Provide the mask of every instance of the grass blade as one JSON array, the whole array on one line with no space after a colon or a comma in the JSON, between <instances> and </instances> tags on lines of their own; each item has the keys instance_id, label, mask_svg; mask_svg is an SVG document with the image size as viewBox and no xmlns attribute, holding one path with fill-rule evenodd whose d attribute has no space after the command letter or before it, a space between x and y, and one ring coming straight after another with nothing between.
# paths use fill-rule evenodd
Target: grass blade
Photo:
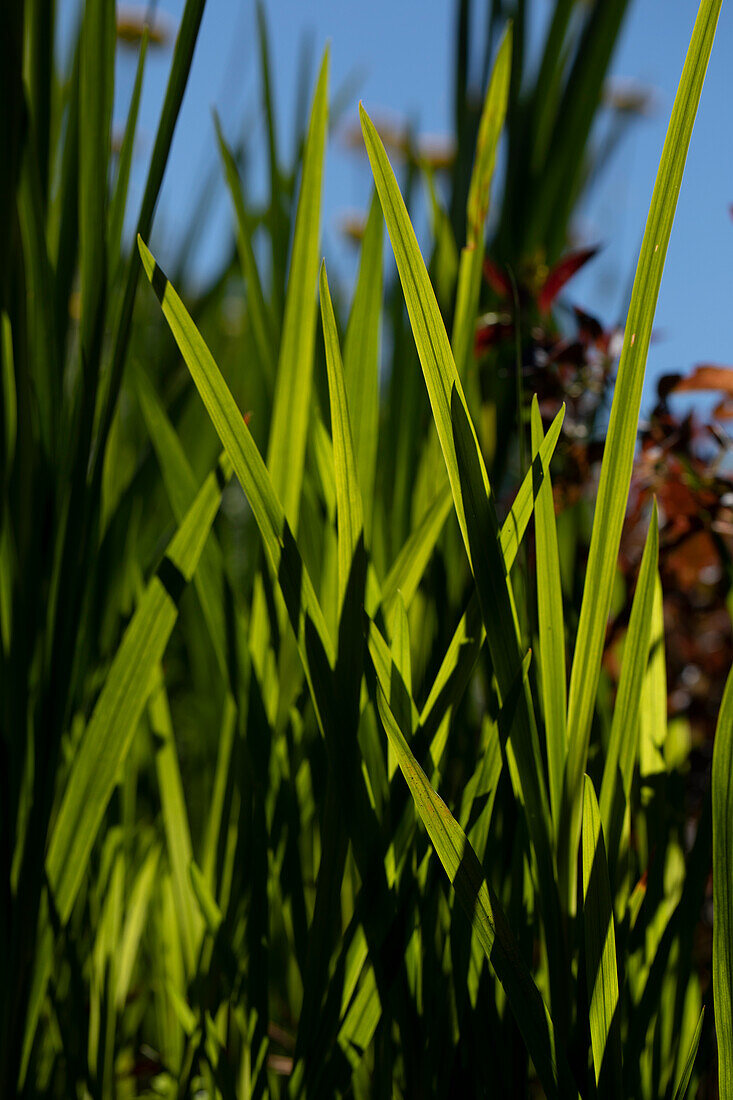
<instances>
[{"instance_id":1,"label":"grass blade","mask_svg":"<svg viewBox=\"0 0 733 1100\"><path fill-rule=\"evenodd\" d=\"M634 281L604 451L570 684L568 716L568 749L558 870L566 907L572 912L575 905L576 857L579 839L583 777L586 767L591 726L616 562L631 476L644 373L659 289L688 147L722 0L702 0L699 9L665 140Z\"/></svg>"},{"instance_id":2,"label":"grass blade","mask_svg":"<svg viewBox=\"0 0 733 1100\"><path fill-rule=\"evenodd\" d=\"M262 104L267 124L268 149L269 190L270 206L269 211L271 244L272 278L274 309L278 323L282 320L283 301L285 296L286 269L289 232L288 216L285 210L284 182L279 166L275 111L272 93L270 56L267 23L264 4L258 0L256 11L262 93ZM303 104L307 102L307 87L301 87Z\"/></svg>"},{"instance_id":3,"label":"grass blade","mask_svg":"<svg viewBox=\"0 0 733 1100\"><path fill-rule=\"evenodd\" d=\"M48 894L45 890L42 895L40 911L38 915L39 921L39 931L28 999L28 1007L20 1063L19 1088L23 1088L37 1028L45 1000L48 983L53 969L54 955L54 933L49 918Z\"/></svg>"},{"instance_id":4,"label":"grass blade","mask_svg":"<svg viewBox=\"0 0 733 1100\"><path fill-rule=\"evenodd\" d=\"M454 633L420 715L420 725L432 734L430 757L433 766L437 771L446 743L452 714L466 688L475 663L486 636L477 596L475 591Z\"/></svg>"},{"instance_id":5,"label":"grass blade","mask_svg":"<svg viewBox=\"0 0 733 1100\"><path fill-rule=\"evenodd\" d=\"M247 306L251 322L255 345L267 377L274 378L275 360L272 319L264 295L252 244L253 227L245 205L236 164L232 153L224 139L218 118L215 114L215 125L219 150L224 168L226 182L235 212L239 257L246 289Z\"/></svg>"},{"instance_id":6,"label":"grass blade","mask_svg":"<svg viewBox=\"0 0 733 1100\"><path fill-rule=\"evenodd\" d=\"M718 1051L719 1085L721 1100L731 1100L733 1093L733 670L728 677L719 715L714 744L712 770L713 838L713 998Z\"/></svg>"},{"instance_id":7,"label":"grass blade","mask_svg":"<svg viewBox=\"0 0 733 1100\"><path fill-rule=\"evenodd\" d=\"M142 711L154 685L153 674L163 654L178 614L178 602L183 588L192 576L219 506L225 476L220 465L206 480L185 519L172 540L135 613L126 630L74 759L50 841L46 865L48 878L62 925L68 921L97 833L118 778L119 769L131 745Z\"/></svg>"},{"instance_id":8,"label":"grass blade","mask_svg":"<svg viewBox=\"0 0 733 1100\"><path fill-rule=\"evenodd\" d=\"M623 1094L619 1015L619 1001L615 933L608 871L599 810L591 780L586 775L584 787L582 850L585 944L591 1039L596 1084L600 1095L621 1100Z\"/></svg>"},{"instance_id":9,"label":"grass blade","mask_svg":"<svg viewBox=\"0 0 733 1100\"><path fill-rule=\"evenodd\" d=\"M399 675L400 680L411 699L413 694L409 626L406 609L401 595L398 591L393 618L393 631L391 651L393 665ZM390 782L397 766L397 762L391 742L388 742L388 762L387 775ZM411 729L411 707L405 707L406 714L402 715L398 712L401 729Z\"/></svg>"},{"instance_id":10,"label":"grass blade","mask_svg":"<svg viewBox=\"0 0 733 1100\"><path fill-rule=\"evenodd\" d=\"M41 441L44 449L49 456L53 456L57 447L61 390L61 376L54 311L48 307L52 300L53 272L48 252L37 165L29 147L25 156L17 196L17 212L23 251L28 340L28 350L23 359L16 362L19 410L24 387L22 383L24 360L28 362L28 382L32 387L37 403Z\"/></svg>"},{"instance_id":11,"label":"grass blade","mask_svg":"<svg viewBox=\"0 0 733 1100\"><path fill-rule=\"evenodd\" d=\"M205 877L194 861L192 861L189 868L190 882L208 932L211 936L215 937L223 921L223 915L209 887Z\"/></svg>"},{"instance_id":12,"label":"grass blade","mask_svg":"<svg viewBox=\"0 0 733 1100\"><path fill-rule=\"evenodd\" d=\"M700 1014L687 1056L676 1084L673 1096L673 1100L685 1100L698 1050L701 1036L705 1013L705 1008L703 1007Z\"/></svg>"},{"instance_id":13,"label":"grass blade","mask_svg":"<svg viewBox=\"0 0 733 1100\"><path fill-rule=\"evenodd\" d=\"M437 770L446 743L453 709L462 696L479 652L486 636L477 597L475 592L456 629L420 716L420 723L431 736L430 756L433 766ZM561 427L564 410L557 414L540 448L539 455L523 482L500 532L500 545L506 571L510 571L531 515L536 492L542 476L542 464L549 465ZM409 605L434 542L427 547L421 544L422 524L411 536L388 575L383 588L383 607L390 623L398 590ZM413 570L413 554L423 563ZM442 509L447 506L439 499L433 507Z\"/></svg>"},{"instance_id":14,"label":"grass blade","mask_svg":"<svg viewBox=\"0 0 733 1100\"><path fill-rule=\"evenodd\" d=\"M301 488L306 444L311 407L311 390L316 319L315 287L317 283L321 194L328 111L328 88L329 54L325 51L314 96L304 156L300 191L286 298L267 459L272 485L281 502L292 531L297 532Z\"/></svg>"},{"instance_id":15,"label":"grass blade","mask_svg":"<svg viewBox=\"0 0 733 1100\"><path fill-rule=\"evenodd\" d=\"M106 245L108 178L113 89L115 28L115 6L105 0L96 0L86 6L81 40L80 101L85 105L84 122L79 131L79 254L81 305L81 343L86 362L85 370L97 363L104 309L107 267Z\"/></svg>"},{"instance_id":16,"label":"grass blade","mask_svg":"<svg viewBox=\"0 0 733 1100\"><path fill-rule=\"evenodd\" d=\"M556 415L539 447L538 452L522 482L513 502L509 513L502 525L500 535L501 548L507 573L511 570L513 564L530 518L533 513L538 492L542 481L544 469L549 468L561 430L565 413L564 404Z\"/></svg>"},{"instance_id":17,"label":"grass blade","mask_svg":"<svg viewBox=\"0 0 733 1100\"><path fill-rule=\"evenodd\" d=\"M155 751L155 762L175 905L177 921L180 928L181 947L187 975L192 977L195 972L195 961L202 928L199 914L191 893L189 869L193 854L189 823L169 705L161 670L159 670L157 687L152 691L148 707L150 725Z\"/></svg>"},{"instance_id":18,"label":"grass blade","mask_svg":"<svg viewBox=\"0 0 733 1100\"><path fill-rule=\"evenodd\" d=\"M278 578L307 675L311 672L305 643L306 620L310 621L328 663L333 667L334 661L333 645L310 578L301 559L294 539L262 458L238 408L208 348L192 321L181 300L143 241L138 240L145 271L160 301L163 312L217 433L230 458L235 473L250 504L273 575Z\"/></svg>"},{"instance_id":19,"label":"grass blade","mask_svg":"<svg viewBox=\"0 0 733 1100\"><path fill-rule=\"evenodd\" d=\"M642 683L639 708L640 718L639 768L642 782L647 778L664 774L666 767L664 753L667 736L667 690L664 627L663 595L660 577L657 571L654 578L649 643L649 657Z\"/></svg>"},{"instance_id":20,"label":"grass blade","mask_svg":"<svg viewBox=\"0 0 733 1100\"><path fill-rule=\"evenodd\" d=\"M511 66L512 42L512 26L509 22L501 40L492 72L483 107L478 131L474 164L469 189L467 205L467 245L477 245L482 242L489 205L489 196L496 158L496 154L506 112Z\"/></svg>"},{"instance_id":21,"label":"grass blade","mask_svg":"<svg viewBox=\"0 0 733 1100\"><path fill-rule=\"evenodd\" d=\"M467 207L467 232L466 245L461 252L455 310L451 343L458 374L464 378L472 349L475 323L478 310L484 252L484 234L497 149L506 114L512 53L512 27L509 23L501 41L486 94L478 130L475 158L469 188Z\"/></svg>"},{"instance_id":22,"label":"grass blade","mask_svg":"<svg viewBox=\"0 0 733 1100\"><path fill-rule=\"evenodd\" d=\"M554 828L558 830L567 744L566 729L566 714L567 696L564 621L560 569L554 504L548 464L542 463L542 481L537 491L535 510L540 677L545 723L550 798ZM533 459L537 459L544 436L537 398L534 396L531 409L531 430Z\"/></svg>"},{"instance_id":23,"label":"grass blade","mask_svg":"<svg viewBox=\"0 0 733 1100\"><path fill-rule=\"evenodd\" d=\"M204 839L202 862L202 872L212 892L216 893L216 858L225 821L224 814L228 777L233 750L236 727L237 711L231 696L227 695L225 699L221 725L218 740L218 751Z\"/></svg>"},{"instance_id":24,"label":"grass blade","mask_svg":"<svg viewBox=\"0 0 733 1100\"><path fill-rule=\"evenodd\" d=\"M115 995L117 1010L121 1011L124 1006L130 987L133 971L148 918L148 912L156 880L160 855L159 847L153 846L139 871L131 892L124 927L119 943Z\"/></svg>"},{"instance_id":25,"label":"grass blade","mask_svg":"<svg viewBox=\"0 0 733 1100\"><path fill-rule=\"evenodd\" d=\"M419 523L407 540L390 568L382 586L382 606L386 615L389 619L398 593L401 592L405 603L408 607L418 587L448 516L452 510L452 500L448 484L444 482L443 488L425 512Z\"/></svg>"},{"instance_id":26,"label":"grass blade","mask_svg":"<svg viewBox=\"0 0 733 1100\"><path fill-rule=\"evenodd\" d=\"M206 0L186 0L175 49L137 224L136 234L145 238L149 237L156 205L191 65ZM115 319L111 356L109 381L105 393L101 396L99 427L92 479L92 484L99 484L106 444L118 398L125 364L137 286L140 270L138 258L133 247L127 265L124 294Z\"/></svg>"},{"instance_id":27,"label":"grass blade","mask_svg":"<svg viewBox=\"0 0 733 1100\"><path fill-rule=\"evenodd\" d=\"M624 649L622 666L601 786L600 810L611 868L616 865L625 809L630 796L632 776L639 749L639 716L642 688L649 658L652 616L658 556L658 528L657 507L655 501L636 587Z\"/></svg>"},{"instance_id":28,"label":"grass blade","mask_svg":"<svg viewBox=\"0 0 733 1100\"><path fill-rule=\"evenodd\" d=\"M108 259L108 269L110 281L114 282L120 253L122 234L127 201L129 181L147 51L149 36L149 28L145 26L141 40L136 73L123 139L119 154L115 186L109 214Z\"/></svg>"},{"instance_id":29,"label":"grass blade","mask_svg":"<svg viewBox=\"0 0 733 1100\"><path fill-rule=\"evenodd\" d=\"M184 448L152 384L143 372L139 370L135 377L137 396L149 436L159 464L167 496L176 522L180 524L196 496L198 485ZM226 598L222 557L219 544L213 532L203 550L193 579L194 585L224 682L228 680L226 627L224 609Z\"/></svg>"},{"instance_id":30,"label":"grass blade","mask_svg":"<svg viewBox=\"0 0 733 1100\"><path fill-rule=\"evenodd\" d=\"M383 272L382 245L383 229L380 206L375 192L372 199L362 242L359 271L344 343L344 372L349 408L359 412L352 422L353 439L363 503L366 535L368 539L373 508L379 421L379 341Z\"/></svg>"},{"instance_id":31,"label":"grass blade","mask_svg":"<svg viewBox=\"0 0 733 1100\"><path fill-rule=\"evenodd\" d=\"M410 605L450 511L452 499L448 482L444 481L442 487L399 553L382 585L382 608L390 624L397 591L401 592L406 608ZM500 531L501 550L507 572L511 569L534 508L534 504L542 476L543 465L548 467L561 429L564 413L564 406L553 421L540 447L539 454L523 481Z\"/></svg>"},{"instance_id":32,"label":"grass blade","mask_svg":"<svg viewBox=\"0 0 733 1100\"><path fill-rule=\"evenodd\" d=\"M339 614L345 597L358 544L363 535L363 522L362 501L359 485L339 341L324 261L320 270L320 298L326 357L333 443L334 475L337 505L338 527L338 568Z\"/></svg>"},{"instance_id":33,"label":"grass blade","mask_svg":"<svg viewBox=\"0 0 733 1100\"><path fill-rule=\"evenodd\" d=\"M499 545L496 516L489 495L488 479L438 305L400 192L378 133L362 107L360 113L365 142L390 237L451 487L458 520L479 591L479 598L501 692L507 694L520 671L522 658L518 647L516 615ZM518 710L521 720L516 733L519 779L530 830L540 866L547 903L546 919L550 922L553 890L552 860L547 824L549 815L536 730L526 705ZM501 610L501 627L496 617L497 605ZM479 524L472 522L480 514Z\"/></svg>"},{"instance_id":34,"label":"grass blade","mask_svg":"<svg viewBox=\"0 0 733 1100\"><path fill-rule=\"evenodd\" d=\"M465 399L438 304L401 194L379 135L364 109L360 106L362 130L380 201L390 237L412 329L447 470L459 523L469 557L470 553L451 419L451 401L454 392L468 414ZM488 480L475 435L471 427L486 489L488 492Z\"/></svg>"},{"instance_id":35,"label":"grass blade","mask_svg":"<svg viewBox=\"0 0 733 1100\"><path fill-rule=\"evenodd\" d=\"M552 1027L547 1010L518 949L497 899L484 879L480 864L463 831L442 800L434 791L411 751L380 687L378 694L379 713L420 816L438 855L487 957L505 989L517 1022L547 1096L558 1097L558 1090Z\"/></svg>"},{"instance_id":36,"label":"grass blade","mask_svg":"<svg viewBox=\"0 0 733 1100\"><path fill-rule=\"evenodd\" d=\"M453 389L452 412L456 451L477 593L501 704L505 706L512 695L517 695L507 726L507 753L510 776L515 795L524 812L536 866L538 897L548 944L548 959L553 1020L561 1035L565 1033L567 1004L563 943L555 873L552 821L529 681L523 673L524 656L522 652L520 631L510 578L506 572L497 529L497 520L493 504L483 484L480 456L465 408ZM570 1088L570 1080L562 1080L561 1088Z\"/></svg>"}]
</instances>

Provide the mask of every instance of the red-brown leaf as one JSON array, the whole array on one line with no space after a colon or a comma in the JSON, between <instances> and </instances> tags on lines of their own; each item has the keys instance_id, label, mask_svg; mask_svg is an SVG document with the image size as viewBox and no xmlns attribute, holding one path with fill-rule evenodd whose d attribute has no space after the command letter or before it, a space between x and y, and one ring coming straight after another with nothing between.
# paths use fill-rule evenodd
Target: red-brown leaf
<instances>
[{"instance_id":1,"label":"red-brown leaf","mask_svg":"<svg viewBox=\"0 0 733 1100\"><path fill-rule=\"evenodd\" d=\"M594 257L598 250L598 245L589 248L579 249L564 256L550 271L538 297L538 307L542 313L548 313L559 292L578 270Z\"/></svg>"},{"instance_id":2,"label":"red-brown leaf","mask_svg":"<svg viewBox=\"0 0 733 1100\"><path fill-rule=\"evenodd\" d=\"M682 379L675 387L675 392L706 391L719 391L733 398L733 368L711 364L701 364L696 367L692 374Z\"/></svg>"},{"instance_id":3,"label":"red-brown leaf","mask_svg":"<svg viewBox=\"0 0 733 1100\"><path fill-rule=\"evenodd\" d=\"M727 399L719 403L716 407L713 415L718 419L733 419L733 400Z\"/></svg>"},{"instance_id":4,"label":"red-brown leaf","mask_svg":"<svg viewBox=\"0 0 733 1100\"><path fill-rule=\"evenodd\" d=\"M488 257L484 259L483 269L484 277L489 285L500 298L504 299L510 296L511 290L511 284L509 278L503 270Z\"/></svg>"}]
</instances>

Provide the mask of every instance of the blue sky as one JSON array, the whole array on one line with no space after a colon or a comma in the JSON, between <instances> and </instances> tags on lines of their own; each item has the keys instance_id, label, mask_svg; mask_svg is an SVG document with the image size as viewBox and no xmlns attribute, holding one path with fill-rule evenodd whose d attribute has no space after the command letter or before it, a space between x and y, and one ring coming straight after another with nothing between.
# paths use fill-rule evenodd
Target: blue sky
<instances>
[{"instance_id":1,"label":"blue sky","mask_svg":"<svg viewBox=\"0 0 733 1100\"><path fill-rule=\"evenodd\" d=\"M298 64L304 39L310 41L314 67L327 41L331 47L331 88L339 89L353 77L345 119L354 120L359 97L373 114L388 113L415 121L423 133L449 133L452 105L454 3L450 0L370 0L369 4L352 0L270 0L267 6L281 154L289 160L292 140ZM673 370L686 370L699 361L733 363L733 334L729 322L733 284L733 142L731 138L730 105L733 100L733 9L724 4L686 169L657 312L647 378ZM654 113L637 122L623 142L603 180L579 214L577 226L583 241L605 245L602 254L572 283L572 299L610 323L618 320L635 263L666 128L697 7L693 0L633 0L612 67L613 76L648 86L653 93ZM218 108L227 135L233 139L247 126L254 187L264 172L265 133L259 106L259 73L253 0L208 0L190 79L158 211L157 230L163 261L204 182L204 168L216 157L210 109ZM371 185L366 161L342 148L337 136L329 144L325 181L323 252L347 279L354 262L340 238L339 224L344 212L365 209ZM136 197L142 188L170 60L169 50L151 55L144 87L138 154L133 179ZM214 268L230 216L224 189L218 182L211 192L213 215L200 245L199 257L203 271ZM135 56L123 52L118 63L119 112L123 116L134 72ZM158 9L177 26L183 7L181 0L162 0ZM550 4L536 0L537 35Z\"/></svg>"}]
</instances>

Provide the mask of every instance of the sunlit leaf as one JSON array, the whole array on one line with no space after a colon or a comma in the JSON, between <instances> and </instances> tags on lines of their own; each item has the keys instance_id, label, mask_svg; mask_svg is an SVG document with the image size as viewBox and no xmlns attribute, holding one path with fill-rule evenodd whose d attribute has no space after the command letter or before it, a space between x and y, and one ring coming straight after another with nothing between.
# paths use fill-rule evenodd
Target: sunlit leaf
<instances>
[{"instance_id":1,"label":"sunlit leaf","mask_svg":"<svg viewBox=\"0 0 733 1100\"><path fill-rule=\"evenodd\" d=\"M604 451L570 682L568 714L568 756L563 803L563 816L558 861L565 903L571 911L574 907L577 851L580 827L582 786L617 556L631 475L644 373L659 289L686 157L722 0L702 0L700 6L667 132L634 281Z\"/></svg>"}]
</instances>

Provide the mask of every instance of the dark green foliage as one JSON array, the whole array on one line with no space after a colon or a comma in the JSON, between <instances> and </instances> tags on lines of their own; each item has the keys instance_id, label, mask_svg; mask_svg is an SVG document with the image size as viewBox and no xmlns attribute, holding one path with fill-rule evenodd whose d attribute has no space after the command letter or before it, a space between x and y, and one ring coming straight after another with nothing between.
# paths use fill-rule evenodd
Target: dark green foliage
<instances>
[{"instance_id":1,"label":"dark green foliage","mask_svg":"<svg viewBox=\"0 0 733 1100\"><path fill-rule=\"evenodd\" d=\"M523 70L528 4L519 0L499 42L505 5L490 4L480 104L470 94L469 2L459 4L456 104L457 151L445 210L433 166L411 148L401 190L379 133L362 108L361 125L375 184L350 308L319 262L322 183L330 104L326 52L290 164L279 163L264 6L257 11L270 192L257 208L240 178L240 152L215 125L234 229L222 273L197 297L190 292L189 240L150 243L154 213L203 11L203 0L186 2L133 243L122 238L142 81L154 30L143 27L130 115L117 159L110 152L116 17L112 0L87 0L69 74L52 71L52 4L12 5L0 50L4 163L0 169L0 334L2 457L0 553L0 858L2 862L0 1094L33 1096L392 1097L502 1095L680 1097L707 1066L715 1014L722 1095L730 1078L730 687L721 712L711 788L688 861L681 793L687 758L667 724L656 508L652 510L615 701L600 670L651 325L681 174L721 0L702 1L654 192L614 400L585 579L568 591L566 531L555 517L550 472L564 413L545 423L535 401L527 455L522 377L497 354L482 364L472 353L487 245L518 304L539 268L555 263L567 245L569 216L591 166L590 128L627 3L555 4L538 72ZM691 953L712 852L715 856L714 1014ZM414 186L427 184L435 229L426 266L407 212ZM493 240L484 235L500 135L509 155ZM383 223L387 224L399 278L383 285ZM174 253L180 260L171 282L157 261ZM573 542L571 572L585 552Z\"/></svg>"}]
</instances>

